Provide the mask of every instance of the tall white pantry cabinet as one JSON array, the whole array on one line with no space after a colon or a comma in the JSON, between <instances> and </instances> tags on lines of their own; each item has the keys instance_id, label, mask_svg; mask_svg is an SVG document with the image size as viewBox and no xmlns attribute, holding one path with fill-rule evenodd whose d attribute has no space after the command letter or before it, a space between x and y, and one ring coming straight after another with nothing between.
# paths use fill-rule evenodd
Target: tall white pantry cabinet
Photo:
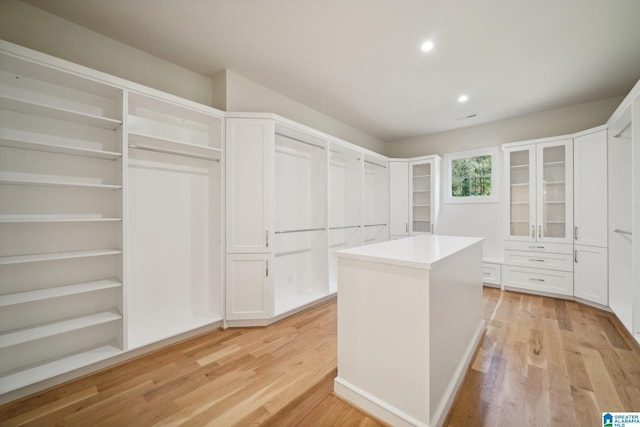
<instances>
[{"instance_id":1,"label":"tall white pantry cabinet","mask_svg":"<svg viewBox=\"0 0 640 427\"><path fill-rule=\"evenodd\" d=\"M108 359L115 360L131 350L169 339L198 328L220 326L223 315L222 143L224 123L219 111L2 41L0 50L0 395L4 401L12 392Z\"/></svg>"}]
</instances>

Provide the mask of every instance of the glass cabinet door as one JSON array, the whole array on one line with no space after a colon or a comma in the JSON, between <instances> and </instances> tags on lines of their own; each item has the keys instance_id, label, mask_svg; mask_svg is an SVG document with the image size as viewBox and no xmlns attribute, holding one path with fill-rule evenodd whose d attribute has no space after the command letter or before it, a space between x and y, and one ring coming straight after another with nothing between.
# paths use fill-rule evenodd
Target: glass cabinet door
<instances>
[{"instance_id":1,"label":"glass cabinet door","mask_svg":"<svg viewBox=\"0 0 640 427\"><path fill-rule=\"evenodd\" d=\"M535 239L535 214L534 199L535 191L534 170L533 166L535 153L531 147L524 147L505 152L508 160L509 187L509 236L520 239Z\"/></svg>"},{"instance_id":2,"label":"glass cabinet door","mask_svg":"<svg viewBox=\"0 0 640 427\"><path fill-rule=\"evenodd\" d=\"M427 233L432 232L431 203L431 190L432 168L431 163L422 163L418 164L412 164L411 168L412 176L411 207L412 220L411 223L413 233Z\"/></svg>"},{"instance_id":3,"label":"glass cabinet door","mask_svg":"<svg viewBox=\"0 0 640 427\"><path fill-rule=\"evenodd\" d=\"M570 142L556 143L538 145L538 162L538 215L537 236L538 240L559 241L571 241L572 225L572 159Z\"/></svg>"}]
</instances>

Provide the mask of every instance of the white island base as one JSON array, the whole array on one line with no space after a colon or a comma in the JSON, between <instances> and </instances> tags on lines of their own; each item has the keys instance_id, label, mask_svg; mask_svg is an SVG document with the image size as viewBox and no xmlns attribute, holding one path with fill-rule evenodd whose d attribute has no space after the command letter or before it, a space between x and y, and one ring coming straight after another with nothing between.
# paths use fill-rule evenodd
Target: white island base
<instances>
[{"instance_id":1,"label":"white island base","mask_svg":"<svg viewBox=\"0 0 640 427\"><path fill-rule=\"evenodd\" d=\"M395 426L441 426L483 334L481 265L482 259L482 239L450 236L420 236L360 247L336 252L338 259L338 374L333 385L337 395L374 416Z\"/></svg>"}]
</instances>

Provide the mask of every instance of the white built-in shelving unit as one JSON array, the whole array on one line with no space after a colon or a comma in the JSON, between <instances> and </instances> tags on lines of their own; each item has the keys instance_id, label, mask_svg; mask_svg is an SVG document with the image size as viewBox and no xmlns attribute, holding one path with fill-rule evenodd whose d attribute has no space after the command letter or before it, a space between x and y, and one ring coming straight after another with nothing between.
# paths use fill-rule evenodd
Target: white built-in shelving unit
<instances>
[{"instance_id":1,"label":"white built-in shelving unit","mask_svg":"<svg viewBox=\"0 0 640 427\"><path fill-rule=\"evenodd\" d=\"M329 224L329 267L330 293L337 292L337 259L334 255L335 251L361 245L363 241L363 169L364 161L362 152L333 141L330 146L329 159L329 192L328 196Z\"/></svg>"},{"instance_id":2,"label":"white built-in shelving unit","mask_svg":"<svg viewBox=\"0 0 640 427\"><path fill-rule=\"evenodd\" d=\"M389 160L385 157L367 154L364 156L363 169L364 174L363 183L363 243L367 244L380 242L389 240Z\"/></svg>"},{"instance_id":3,"label":"white built-in shelving unit","mask_svg":"<svg viewBox=\"0 0 640 427\"><path fill-rule=\"evenodd\" d=\"M3 401L33 388L33 384L55 385L51 379L115 357L126 357L130 350L207 327L221 326L224 313L223 179L222 172L224 121L222 112L2 41L0 48L0 396Z\"/></svg>"},{"instance_id":4,"label":"white built-in shelving unit","mask_svg":"<svg viewBox=\"0 0 640 427\"><path fill-rule=\"evenodd\" d=\"M121 88L80 75L20 54L20 49L3 42L0 58L0 376L0 393L5 393L120 353L123 349L123 108L124 92Z\"/></svg>"},{"instance_id":5,"label":"white built-in shelving unit","mask_svg":"<svg viewBox=\"0 0 640 427\"><path fill-rule=\"evenodd\" d=\"M223 320L222 166L221 161L224 121L221 115L211 109L184 101L168 100L130 90L128 94L126 128L128 156L127 169L127 270L126 305L127 311L126 342L129 349L142 346Z\"/></svg>"}]
</instances>

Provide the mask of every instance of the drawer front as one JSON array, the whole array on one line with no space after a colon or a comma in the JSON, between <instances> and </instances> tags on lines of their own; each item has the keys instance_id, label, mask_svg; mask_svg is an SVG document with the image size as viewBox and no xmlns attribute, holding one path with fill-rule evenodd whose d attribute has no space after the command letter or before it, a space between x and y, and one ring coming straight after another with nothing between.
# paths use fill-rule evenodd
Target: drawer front
<instances>
[{"instance_id":1,"label":"drawer front","mask_svg":"<svg viewBox=\"0 0 640 427\"><path fill-rule=\"evenodd\" d=\"M573 254L557 254L519 251L505 250L505 264L515 266L549 269L571 272L573 271Z\"/></svg>"},{"instance_id":2,"label":"drawer front","mask_svg":"<svg viewBox=\"0 0 640 427\"><path fill-rule=\"evenodd\" d=\"M571 244L552 243L532 242L510 241L505 241L504 246L506 250L528 251L529 252L567 254L571 255L573 252L573 245Z\"/></svg>"},{"instance_id":3,"label":"drawer front","mask_svg":"<svg viewBox=\"0 0 640 427\"><path fill-rule=\"evenodd\" d=\"M491 284L500 285L501 283L501 264L486 263L482 263L482 277L483 283L487 283Z\"/></svg>"},{"instance_id":4,"label":"drawer front","mask_svg":"<svg viewBox=\"0 0 640 427\"><path fill-rule=\"evenodd\" d=\"M508 266L503 266L504 273L503 282L505 287L508 287L562 295L573 296L573 273L569 272L537 269L524 267Z\"/></svg>"}]
</instances>

